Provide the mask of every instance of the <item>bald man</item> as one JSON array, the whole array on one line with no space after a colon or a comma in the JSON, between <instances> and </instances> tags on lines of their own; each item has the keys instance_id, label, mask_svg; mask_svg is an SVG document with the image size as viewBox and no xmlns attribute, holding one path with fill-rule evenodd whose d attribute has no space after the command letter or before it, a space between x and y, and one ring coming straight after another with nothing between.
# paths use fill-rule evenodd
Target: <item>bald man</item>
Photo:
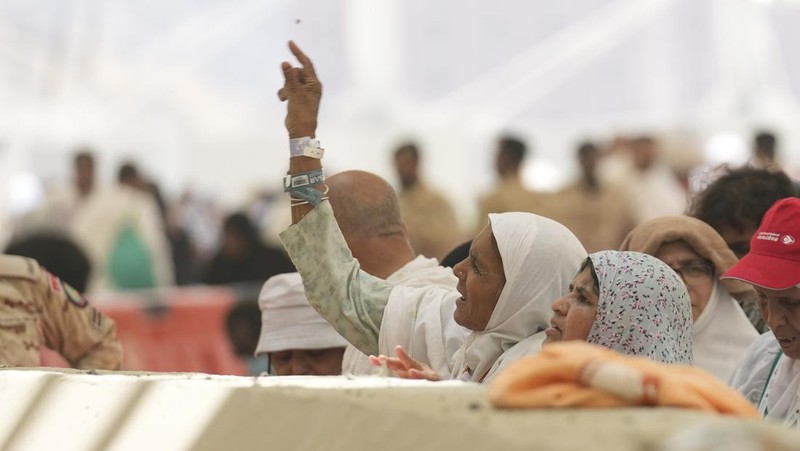
<instances>
[{"instance_id":1,"label":"bald man","mask_svg":"<svg viewBox=\"0 0 800 451\"><path fill-rule=\"evenodd\" d=\"M439 266L438 260L416 254L410 243L408 231L401 215L398 197L392 186L382 178L369 172L352 170L339 173L327 179L329 201L342 234L354 258L358 260L361 270L394 284L416 287L436 285L454 290L458 281L450 269ZM343 358L342 373L357 375L373 374L374 369L365 355L349 344ZM262 335L258 348L266 348L265 338L267 331L262 330ZM468 331L464 328L464 338Z\"/></svg>"}]
</instances>

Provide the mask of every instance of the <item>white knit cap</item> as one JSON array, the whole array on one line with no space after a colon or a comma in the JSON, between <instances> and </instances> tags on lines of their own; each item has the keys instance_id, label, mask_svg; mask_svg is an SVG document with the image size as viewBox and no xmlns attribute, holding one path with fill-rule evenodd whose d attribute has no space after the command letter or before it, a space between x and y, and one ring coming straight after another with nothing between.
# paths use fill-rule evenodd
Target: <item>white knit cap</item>
<instances>
[{"instance_id":1,"label":"white knit cap","mask_svg":"<svg viewBox=\"0 0 800 451\"><path fill-rule=\"evenodd\" d=\"M322 349L347 346L347 341L335 331L333 327L315 311L306 298L300 273L289 273L274 276L267 280L263 286L259 298L259 306L262 312L262 324L261 333L255 354L262 355L267 353L295 349Z\"/></svg>"}]
</instances>

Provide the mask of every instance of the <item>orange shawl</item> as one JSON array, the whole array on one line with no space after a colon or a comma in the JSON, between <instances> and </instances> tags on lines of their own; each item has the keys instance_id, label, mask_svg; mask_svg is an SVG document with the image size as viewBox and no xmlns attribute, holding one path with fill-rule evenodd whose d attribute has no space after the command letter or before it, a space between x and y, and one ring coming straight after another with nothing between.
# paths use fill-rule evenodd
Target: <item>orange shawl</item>
<instances>
[{"instance_id":1,"label":"orange shawl","mask_svg":"<svg viewBox=\"0 0 800 451\"><path fill-rule=\"evenodd\" d=\"M494 406L504 408L569 407L615 407L648 406L678 407L747 417L758 418L758 412L747 400L711 375L699 369L686 366L658 363L643 357L626 356L602 347L579 341L571 341L547 345L537 354L517 361L496 377L489 387L490 400Z\"/></svg>"}]
</instances>

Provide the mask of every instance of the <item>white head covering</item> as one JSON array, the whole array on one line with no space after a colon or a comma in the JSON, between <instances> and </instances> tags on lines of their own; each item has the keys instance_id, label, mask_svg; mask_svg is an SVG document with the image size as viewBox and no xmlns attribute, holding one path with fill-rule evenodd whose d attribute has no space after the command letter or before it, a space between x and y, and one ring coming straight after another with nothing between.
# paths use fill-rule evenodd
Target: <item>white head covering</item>
<instances>
[{"instance_id":1,"label":"white head covering","mask_svg":"<svg viewBox=\"0 0 800 451\"><path fill-rule=\"evenodd\" d=\"M546 328L551 316L551 303L569 291L569 287L587 253L576 237L563 225L547 218L529 213L513 212L488 215L503 264L506 281L485 330L472 333L463 348L459 351L454 369L454 377L479 381L487 374L499 356L522 340ZM465 367L469 373L464 374Z\"/></svg>"},{"instance_id":2,"label":"white head covering","mask_svg":"<svg viewBox=\"0 0 800 451\"><path fill-rule=\"evenodd\" d=\"M259 303L262 313L262 328L255 354L260 355L272 352L294 349L322 349L347 346L347 341L336 332L331 325L316 312L307 301L300 273L289 273L272 276L263 286L259 298Z\"/></svg>"},{"instance_id":3,"label":"white head covering","mask_svg":"<svg viewBox=\"0 0 800 451\"><path fill-rule=\"evenodd\" d=\"M741 308L718 279L715 279L713 288L708 302L703 311L693 324L693 335L694 365L710 372L722 380L729 380L737 364L751 344L759 335Z\"/></svg>"},{"instance_id":4,"label":"white head covering","mask_svg":"<svg viewBox=\"0 0 800 451\"><path fill-rule=\"evenodd\" d=\"M598 280L600 290L596 317L586 341L607 347L623 354L645 356L659 362L670 363L691 364L693 359L692 344L692 319L691 306L685 284L669 266L652 256L637 252L601 251L590 255Z\"/></svg>"}]
</instances>

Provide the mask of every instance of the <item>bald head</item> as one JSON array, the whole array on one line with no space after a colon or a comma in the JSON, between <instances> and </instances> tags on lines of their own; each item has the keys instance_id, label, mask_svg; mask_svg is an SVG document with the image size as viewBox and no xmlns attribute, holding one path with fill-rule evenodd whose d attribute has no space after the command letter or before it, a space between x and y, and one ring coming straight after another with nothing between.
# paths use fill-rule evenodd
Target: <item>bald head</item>
<instances>
[{"instance_id":1,"label":"bald head","mask_svg":"<svg viewBox=\"0 0 800 451\"><path fill-rule=\"evenodd\" d=\"M401 216L398 197L393 188L383 179L373 174L362 171L347 171L334 175L326 180L329 190L329 199L335 217L349 248L363 270L374 276L385 279L416 257L410 244L406 227Z\"/></svg>"},{"instance_id":2,"label":"bald head","mask_svg":"<svg viewBox=\"0 0 800 451\"><path fill-rule=\"evenodd\" d=\"M329 178L325 181L329 188L329 198L338 224L349 245L352 238L361 238L405 236L406 230L401 216L398 198L396 193L390 184L383 179L371 173L363 171L344 171Z\"/></svg>"}]
</instances>

